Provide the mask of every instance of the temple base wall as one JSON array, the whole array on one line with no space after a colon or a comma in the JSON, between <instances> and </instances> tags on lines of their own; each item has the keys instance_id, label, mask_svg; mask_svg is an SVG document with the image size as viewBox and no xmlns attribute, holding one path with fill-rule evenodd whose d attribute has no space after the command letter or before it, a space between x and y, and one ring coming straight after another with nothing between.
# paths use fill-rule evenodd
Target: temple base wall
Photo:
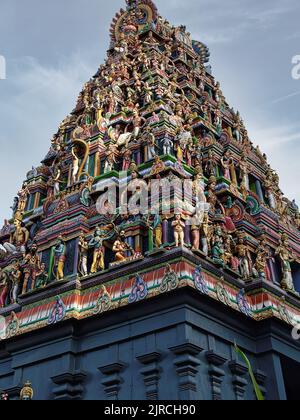
<instances>
[{"instance_id":1,"label":"temple base wall","mask_svg":"<svg viewBox=\"0 0 300 420\"><path fill-rule=\"evenodd\" d=\"M58 399L109 400L212 400L251 400L255 398L246 368L234 351L234 342L244 349L251 360L259 383L268 400L297 399L293 392L299 388L300 366L300 343L292 339L290 327L277 320L254 321L218 303L201 296L191 289L181 289L166 295L95 317L79 321L71 320L4 342L0 343L0 389L6 390L12 399L17 399L22 383L27 380L32 381L36 400Z\"/></svg>"}]
</instances>

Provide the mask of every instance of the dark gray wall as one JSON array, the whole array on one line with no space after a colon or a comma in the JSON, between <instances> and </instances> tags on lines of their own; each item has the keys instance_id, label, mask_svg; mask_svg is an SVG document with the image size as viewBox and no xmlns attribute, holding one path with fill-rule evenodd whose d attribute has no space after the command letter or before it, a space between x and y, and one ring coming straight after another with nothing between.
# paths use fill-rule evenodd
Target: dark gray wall
<instances>
[{"instance_id":1,"label":"dark gray wall","mask_svg":"<svg viewBox=\"0 0 300 420\"><path fill-rule=\"evenodd\" d=\"M0 389L6 390L12 398L17 398L22 383L27 380L32 381L36 399L123 399L127 400L160 399L189 399L193 400L228 399L255 399L244 363L237 358L232 346L235 341L243 348L251 359L258 380L268 399L287 399L286 384L290 380L291 370L295 377L300 377L300 344L291 338L291 329L277 320L255 322L220 304L198 294L192 290L182 290L118 310L114 312L81 321L68 321L0 344ZM292 369L286 372L282 357L288 360Z\"/></svg>"}]
</instances>

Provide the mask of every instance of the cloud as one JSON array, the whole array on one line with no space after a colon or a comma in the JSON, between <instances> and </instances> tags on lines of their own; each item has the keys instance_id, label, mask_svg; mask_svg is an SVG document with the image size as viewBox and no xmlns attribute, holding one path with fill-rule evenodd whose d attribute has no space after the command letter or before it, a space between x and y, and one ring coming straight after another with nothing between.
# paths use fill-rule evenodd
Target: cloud
<instances>
[{"instance_id":1,"label":"cloud","mask_svg":"<svg viewBox=\"0 0 300 420\"><path fill-rule=\"evenodd\" d=\"M14 194L18 191L26 174L32 165L38 165L49 149L51 136L55 133L60 122L71 112L75 105L77 96L85 82L95 73L96 69L86 61L83 61L79 54L74 54L73 56L62 58L56 66L50 67L45 67L32 57L25 57L18 60L14 60L9 63L10 72L7 80L5 100L0 102L0 114L2 122L0 130L1 158L0 156L1 173L7 175L2 179L1 192L1 208L0 219L10 216L8 210Z\"/></svg>"},{"instance_id":2,"label":"cloud","mask_svg":"<svg viewBox=\"0 0 300 420\"><path fill-rule=\"evenodd\" d=\"M280 176L280 183L282 190L289 199L295 198L299 204L300 202L300 196L299 181L296 175L298 172L299 165L300 141L300 124L282 125L278 124L266 125L265 126L252 124L248 125L250 135L254 142L260 146L263 151L267 154L269 163L277 171Z\"/></svg>"},{"instance_id":3,"label":"cloud","mask_svg":"<svg viewBox=\"0 0 300 420\"><path fill-rule=\"evenodd\" d=\"M300 91L297 91L279 98L276 99L270 102L271 105L280 103L288 100L289 99L293 98L300 95Z\"/></svg>"}]
</instances>

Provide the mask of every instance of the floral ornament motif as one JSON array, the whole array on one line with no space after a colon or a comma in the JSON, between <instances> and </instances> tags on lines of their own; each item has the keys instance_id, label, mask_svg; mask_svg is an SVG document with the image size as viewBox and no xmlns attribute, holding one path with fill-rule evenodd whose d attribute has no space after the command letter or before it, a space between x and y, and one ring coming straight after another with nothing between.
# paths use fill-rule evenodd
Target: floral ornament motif
<instances>
[{"instance_id":1,"label":"floral ornament motif","mask_svg":"<svg viewBox=\"0 0 300 420\"><path fill-rule=\"evenodd\" d=\"M20 327L20 322L15 312L11 312L11 317L8 323L6 330L6 338L8 339L13 337L17 335L19 331Z\"/></svg>"},{"instance_id":2,"label":"floral ornament motif","mask_svg":"<svg viewBox=\"0 0 300 420\"><path fill-rule=\"evenodd\" d=\"M195 286L197 290L204 294L208 295L209 293L209 291L203 274L203 270L201 264L195 268L195 270L192 275Z\"/></svg>"},{"instance_id":3,"label":"floral ornament motif","mask_svg":"<svg viewBox=\"0 0 300 420\"><path fill-rule=\"evenodd\" d=\"M218 300L228 306L232 306L232 305L229 294L224 285L222 282L223 278L221 278L221 280L216 286L216 292Z\"/></svg>"},{"instance_id":4,"label":"floral ornament motif","mask_svg":"<svg viewBox=\"0 0 300 420\"><path fill-rule=\"evenodd\" d=\"M60 322L65 318L66 312L66 308L61 298L59 297L58 296L56 302L50 312L50 314L48 320L48 325L52 325L56 324Z\"/></svg>"},{"instance_id":5,"label":"floral ornament motif","mask_svg":"<svg viewBox=\"0 0 300 420\"><path fill-rule=\"evenodd\" d=\"M250 195L247 198L247 206L250 212L250 215L253 216L257 215L260 212L261 208L259 203L257 199L254 197Z\"/></svg>"},{"instance_id":6,"label":"floral ornament motif","mask_svg":"<svg viewBox=\"0 0 300 420\"><path fill-rule=\"evenodd\" d=\"M165 272L160 288L160 292L163 293L174 290L178 287L179 283L179 279L177 273L173 270L169 264L168 264L166 268Z\"/></svg>"},{"instance_id":7,"label":"floral ornament motif","mask_svg":"<svg viewBox=\"0 0 300 420\"><path fill-rule=\"evenodd\" d=\"M112 302L112 298L111 296L104 285L102 285L101 289L97 302L93 311L94 314L99 314L103 313L107 311L111 308Z\"/></svg>"},{"instance_id":8,"label":"floral ornament motif","mask_svg":"<svg viewBox=\"0 0 300 420\"><path fill-rule=\"evenodd\" d=\"M241 289L237 296L237 303L239 308L242 313L249 317L253 317L253 313L249 303L247 299L245 290L243 289Z\"/></svg>"},{"instance_id":9,"label":"floral ornament motif","mask_svg":"<svg viewBox=\"0 0 300 420\"><path fill-rule=\"evenodd\" d=\"M285 303L285 297L282 297L281 300L280 304L278 305L278 309L280 317L283 321L288 323L289 324L294 325L295 323L292 318L289 312Z\"/></svg>"},{"instance_id":10,"label":"floral ornament motif","mask_svg":"<svg viewBox=\"0 0 300 420\"><path fill-rule=\"evenodd\" d=\"M133 287L130 295L128 301L131 305L131 303L135 303L144 300L148 295L148 288L142 277L138 274L136 277L135 283Z\"/></svg>"}]
</instances>

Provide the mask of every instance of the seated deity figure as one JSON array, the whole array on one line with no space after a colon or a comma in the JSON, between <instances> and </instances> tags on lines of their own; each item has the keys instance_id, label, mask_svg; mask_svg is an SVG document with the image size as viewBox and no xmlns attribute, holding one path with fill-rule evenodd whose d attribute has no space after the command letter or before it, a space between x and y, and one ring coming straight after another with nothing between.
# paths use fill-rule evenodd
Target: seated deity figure
<instances>
[{"instance_id":1,"label":"seated deity figure","mask_svg":"<svg viewBox=\"0 0 300 420\"><path fill-rule=\"evenodd\" d=\"M27 243L29 239L29 233L25 226L23 226L22 221L22 217L19 213L15 216L14 223L15 229L13 234L11 235L11 239L9 243L4 243L3 246L7 253L11 254L19 252L25 254L25 251Z\"/></svg>"},{"instance_id":2,"label":"seated deity figure","mask_svg":"<svg viewBox=\"0 0 300 420\"><path fill-rule=\"evenodd\" d=\"M135 251L133 249L130 245L126 243L125 238L126 238L125 231L121 231L117 239L114 243L113 247L113 251L115 254L115 262L125 262L127 259L127 253L128 251L133 255L131 256L135 255Z\"/></svg>"}]
</instances>

